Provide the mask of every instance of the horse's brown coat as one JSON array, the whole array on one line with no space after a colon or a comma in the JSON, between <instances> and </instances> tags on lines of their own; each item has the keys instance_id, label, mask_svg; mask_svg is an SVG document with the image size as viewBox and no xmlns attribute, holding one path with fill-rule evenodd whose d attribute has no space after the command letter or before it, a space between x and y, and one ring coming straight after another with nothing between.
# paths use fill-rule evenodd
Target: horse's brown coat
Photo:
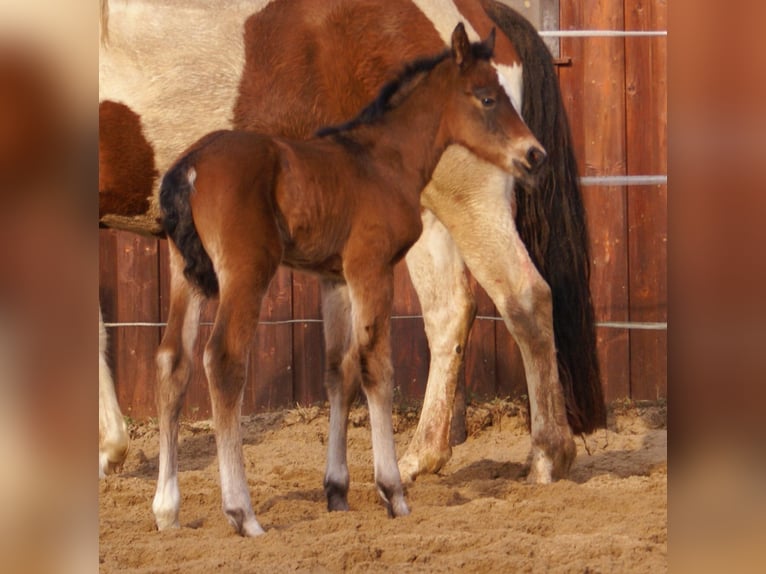
<instances>
[{"instance_id":1,"label":"horse's brown coat","mask_svg":"<svg viewBox=\"0 0 766 574\"><path fill-rule=\"evenodd\" d=\"M126 105L106 100L99 104L99 219L107 214L119 214L129 217L144 214L149 208L149 198L151 197L157 172L154 165L154 152L143 132L139 116Z\"/></svg>"},{"instance_id":2,"label":"horse's brown coat","mask_svg":"<svg viewBox=\"0 0 766 574\"><path fill-rule=\"evenodd\" d=\"M422 13L408 0L368 1L331 0L327 2L273 2L246 20L244 33L245 63L234 113L233 122L236 127L294 138L306 138L319 126L337 123L355 115L363 105L371 100L383 84L394 78L402 63L440 50L444 43ZM288 91L268 89L263 70L271 70L282 84L294 86L298 89ZM343 31L329 43L322 35L329 30Z\"/></svg>"}]
</instances>

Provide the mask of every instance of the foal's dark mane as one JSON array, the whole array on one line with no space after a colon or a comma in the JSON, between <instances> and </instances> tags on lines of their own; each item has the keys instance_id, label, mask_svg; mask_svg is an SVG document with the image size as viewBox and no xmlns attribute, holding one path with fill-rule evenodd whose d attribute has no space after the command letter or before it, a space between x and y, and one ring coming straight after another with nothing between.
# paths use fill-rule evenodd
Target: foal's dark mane
<instances>
[{"instance_id":1,"label":"foal's dark mane","mask_svg":"<svg viewBox=\"0 0 766 574\"><path fill-rule=\"evenodd\" d=\"M452 55L452 50L448 49L434 56L418 58L405 64L396 78L383 86L374 100L369 104L354 118L344 123L319 128L314 134L318 137L322 137L341 134L361 125L366 125L376 122L390 110L396 107L404 98L409 87L418 79L432 70L439 64ZM482 42L471 43L471 52L474 59L490 60L493 55L492 51Z\"/></svg>"}]
</instances>

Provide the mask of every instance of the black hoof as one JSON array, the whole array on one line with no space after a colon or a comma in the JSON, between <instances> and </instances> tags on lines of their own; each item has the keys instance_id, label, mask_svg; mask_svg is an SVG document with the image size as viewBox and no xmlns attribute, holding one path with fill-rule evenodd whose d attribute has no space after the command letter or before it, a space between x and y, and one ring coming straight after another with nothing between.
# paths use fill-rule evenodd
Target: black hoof
<instances>
[{"instance_id":1,"label":"black hoof","mask_svg":"<svg viewBox=\"0 0 766 574\"><path fill-rule=\"evenodd\" d=\"M409 515L410 512L405 500L402 487L390 487L378 484L378 492L386 506L387 511L389 518L392 518Z\"/></svg>"},{"instance_id":2,"label":"black hoof","mask_svg":"<svg viewBox=\"0 0 766 574\"><path fill-rule=\"evenodd\" d=\"M328 511L348 511L349 509L347 497L348 487L337 483L325 482L324 489L327 500Z\"/></svg>"}]
</instances>

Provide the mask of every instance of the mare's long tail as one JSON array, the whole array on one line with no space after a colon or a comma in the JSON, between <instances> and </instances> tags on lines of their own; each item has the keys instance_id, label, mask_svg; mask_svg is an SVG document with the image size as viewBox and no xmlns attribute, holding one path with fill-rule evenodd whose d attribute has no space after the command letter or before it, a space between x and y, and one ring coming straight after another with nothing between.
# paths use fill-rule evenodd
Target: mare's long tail
<instances>
[{"instance_id":1,"label":"mare's long tail","mask_svg":"<svg viewBox=\"0 0 766 574\"><path fill-rule=\"evenodd\" d=\"M569 423L575 433L589 432L606 425L606 413L596 349L595 321L590 289L589 241L572 139L551 55L540 36L528 21L508 7L494 0L485 0L484 4L489 15L514 44L523 62L523 103L522 116L530 129L548 152L548 158L538 174L536 187L529 189L516 185L518 230L536 266L551 287L553 302L553 319L560 380L564 391Z\"/></svg>"},{"instance_id":2,"label":"mare's long tail","mask_svg":"<svg viewBox=\"0 0 766 574\"><path fill-rule=\"evenodd\" d=\"M206 297L217 296L219 289L218 280L211 260L203 245L193 220L190 199L191 194L194 190L194 182L196 175L194 164L194 151L183 157L170 168L163 178L161 185L159 198L162 222L162 227L168 238L172 240L183 256L185 263L184 274L191 283L200 289Z\"/></svg>"}]
</instances>

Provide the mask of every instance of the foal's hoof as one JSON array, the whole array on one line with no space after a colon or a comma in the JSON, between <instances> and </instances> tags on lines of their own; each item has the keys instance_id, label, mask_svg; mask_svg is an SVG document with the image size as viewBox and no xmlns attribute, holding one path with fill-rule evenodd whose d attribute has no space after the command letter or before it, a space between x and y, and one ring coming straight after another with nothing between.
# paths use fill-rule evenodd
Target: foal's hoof
<instances>
[{"instance_id":1,"label":"foal's hoof","mask_svg":"<svg viewBox=\"0 0 766 574\"><path fill-rule=\"evenodd\" d=\"M332 512L337 511L348 511L349 507L347 497L348 488L341 485L327 482L324 487L327 503L328 511Z\"/></svg>"},{"instance_id":2,"label":"foal's hoof","mask_svg":"<svg viewBox=\"0 0 766 574\"><path fill-rule=\"evenodd\" d=\"M391 518L401 517L409 515L410 513L408 506L403 497L399 499L386 504L387 507L388 515Z\"/></svg>"},{"instance_id":3,"label":"foal's hoof","mask_svg":"<svg viewBox=\"0 0 766 574\"><path fill-rule=\"evenodd\" d=\"M258 522L258 521L254 519L244 523L240 531L240 535L246 537L254 537L259 536L265 534L265 531Z\"/></svg>"},{"instance_id":4,"label":"foal's hoof","mask_svg":"<svg viewBox=\"0 0 766 574\"><path fill-rule=\"evenodd\" d=\"M175 497L169 501L156 495L152 507L153 512L155 519L155 523L159 531L179 528L179 505L175 503Z\"/></svg>"},{"instance_id":5,"label":"foal's hoof","mask_svg":"<svg viewBox=\"0 0 766 574\"><path fill-rule=\"evenodd\" d=\"M229 522L239 535L245 537L255 537L266 533L251 512L248 517L248 513L241 509L228 509L223 511Z\"/></svg>"},{"instance_id":6,"label":"foal's hoof","mask_svg":"<svg viewBox=\"0 0 766 574\"><path fill-rule=\"evenodd\" d=\"M158 531L162 531L180 528L180 524L178 520L177 516L166 516L161 514L159 515L155 514L155 523L157 527Z\"/></svg>"},{"instance_id":7,"label":"foal's hoof","mask_svg":"<svg viewBox=\"0 0 766 574\"><path fill-rule=\"evenodd\" d=\"M328 496L327 501L328 512L340 511L345 512L349 510L349 506L346 498L338 496Z\"/></svg>"},{"instance_id":8,"label":"foal's hoof","mask_svg":"<svg viewBox=\"0 0 766 574\"><path fill-rule=\"evenodd\" d=\"M398 488L385 488L378 484L378 494L386 505L387 511L390 518L405 516L409 515L410 511L404 497L403 490L400 485Z\"/></svg>"}]
</instances>

